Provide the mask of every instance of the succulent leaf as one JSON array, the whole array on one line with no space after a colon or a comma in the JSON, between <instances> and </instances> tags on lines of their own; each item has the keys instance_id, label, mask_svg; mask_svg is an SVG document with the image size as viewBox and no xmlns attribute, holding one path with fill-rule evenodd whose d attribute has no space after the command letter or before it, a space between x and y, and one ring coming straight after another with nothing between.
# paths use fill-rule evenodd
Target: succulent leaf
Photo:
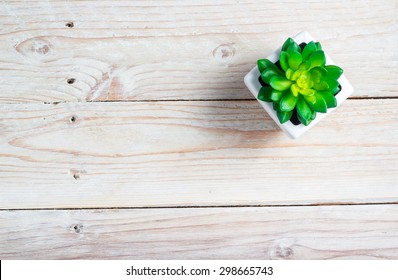
<instances>
[{"instance_id":1,"label":"succulent leaf","mask_svg":"<svg viewBox=\"0 0 398 280\"><path fill-rule=\"evenodd\" d=\"M318 42L315 43L317 50L322 50L322 47L320 43Z\"/></svg>"},{"instance_id":2,"label":"succulent leaf","mask_svg":"<svg viewBox=\"0 0 398 280\"><path fill-rule=\"evenodd\" d=\"M310 70L311 76L311 78L315 85L320 83L323 76L327 75L327 71L324 68L320 67L315 67Z\"/></svg>"},{"instance_id":3,"label":"succulent leaf","mask_svg":"<svg viewBox=\"0 0 398 280\"><path fill-rule=\"evenodd\" d=\"M288 65L289 65L291 69L296 70L298 69L303 60L302 55L297 51L291 51L288 60Z\"/></svg>"},{"instance_id":4,"label":"succulent leaf","mask_svg":"<svg viewBox=\"0 0 398 280\"><path fill-rule=\"evenodd\" d=\"M280 107L281 111L285 112L292 111L295 107L297 102L298 96L296 96L290 92L287 92L282 98L280 102Z\"/></svg>"},{"instance_id":5,"label":"succulent leaf","mask_svg":"<svg viewBox=\"0 0 398 280\"><path fill-rule=\"evenodd\" d=\"M287 50L288 53L291 54L294 52L298 52L301 53L301 49L299 45L296 42L292 41L294 42L290 44Z\"/></svg>"},{"instance_id":6,"label":"succulent leaf","mask_svg":"<svg viewBox=\"0 0 398 280\"><path fill-rule=\"evenodd\" d=\"M289 58L289 54L287 52L283 51L282 51L280 55L280 64L282 69L286 72L289 68L288 60Z\"/></svg>"},{"instance_id":7,"label":"succulent leaf","mask_svg":"<svg viewBox=\"0 0 398 280\"><path fill-rule=\"evenodd\" d=\"M299 90L300 94L304 96L312 96L317 92L313 89L307 88L303 88Z\"/></svg>"},{"instance_id":8,"label":"succulent leaf","mask_svg":"<svg viewBox=\"0 0 398 280\"><path fill-rule=\"evenodd\" d=\"M290 89L293 95L298 96L299 94L300 89L298 85L296 84L292 84Z\"/></svg>"},{"instance_id":9,"label":"succulent leaf","mask_svg":"<svg viewBox=\"0 0 398 280\"><path fill-rule=\"evenodd\" d=\"M335 80L339 79L343 72L343 71L340 67L333 65L329 65L324 67L327 72L328 77L334 78Z\"/></svg>"},{"instance_id":10,"label":"succulent leaf","mask_svg":"<svg viewBox=\"0 0 398 280\"><path fill-rule=\"evenodd\" d=\"M277 76L273 76L270 80L270 84L273 89L280 91L284 91L290 88L292 82L284 77Z\"/></svg>"},{"instance_id":11,"label":"succulent leaf","mask_svg":"<svg viewBox=\"0 0 398 280\"><path fill-rule=\"evenodd\" d=\"M313 96L304 96L304 98L308 104L314 104L316 103L316 99L315 95L311 95ZM311 105L310 106L311 108Z\"/></svg>"},{"instance_id":12,"label":"succulent leaf","mask_svg":"<svg viewBox=\"0 0 398 280\"><path fill-rule=\"evenodd\" d=\"M272 62L267 59L261 59L257 61L257 65L260 73L261 73L266 69L275 67L275 66Z\"/></svg>"},{"instance_id":13,"label":"succulent leaf","mask_svg":"<svg viewBox=\"0 0 398 280\"><path fill-rule=\"evenodd\" d=\"M294 73L296 73L291 69L290 68L286 71L286 75L285 75L287 79L292 80L294 80L292 78Z\"/></svg>"},{"instance_id":14,"label":"succulent leaf","mask_svg":"<svg viewBox=\"0 0 398 280\"><path fill-rule=\"evenodd\" d=\"M257 98L260 100L267 102L271 102L272 101L271 98L272 88L269 86L265 86L267 87L261 87L258 94Z\"/></svg>"},{"instance_id":15,"label":"succulent leaf","mask_svg":"<svg viewBox=\"0 0 398 280\"><path fill-rule=\"evenodd\" d=\"M272 69L280 73L280 75L284 75L283 71L282 71L273 63L269 60L267 59L261 59L257 61L257 65L260 73L261 73L266 70L271 69Z\"/></svg>"},{"instance_id":16,"label":"succulent leaf","mask_svg":"<svg viewBox=\"0 0 398 280\"><path fill-rule=\"evenodd\" d=\"M305 61L311 54L317 50L317 47L313 41L312 41L308 43L304 48L302 52L302 56Z\"/></svg>"},{"instance_id":17,"label":"succulent leaf","mask_svg":"<svg viewBox=\"0 0 398 280\"><path fill-rule=\"evenodd\" d=\"M299 114L297 114L297 116L299 120L303 125L307 126L311 123L312 119L305 119Z\"/></svg>"},{"instance_id":18,"label":"succulent leaf","mask_svg":"<svg viewBox=\"0 0 398 280\"><path fill-rule=\"evenodd\" d=\"M268 68L270 69L267 69L261 73L261 77L264 82L268 84L270 84L270 81L272 77L280 75L281 72L278 71L274 69ZM283 74L283 72L281 76L285 76Z\"/></svg>"},{"instance_id":19,"label":"succulent leaf","mask_svg":"<svg viewBox=\"0 0 398 280\"><path fill-rule=\"evenodd\" d=\"M311 71L311 78L315 85L316 84L317 84L321 82L322 74L320 72L316 71Z\"/></svg>"},{"instance_id":20,"label":"succulent leaf","mask_svg":"<svg viewBox=\"0 0 398 280\"><path fill-rule=\"evenodd\" d=\"M306 70L299 69L299 70L294 71L293 75L292 76L291 80L295 81L299 80L298 79Z\"/></svg>"},{"instance_id":21,"label":"succulent leaf","mask_svg":"<svg viewBox=\"0 0 398 280\"><path fill-rule=\"evenodd\" d=\"M340 91L340 87L338 85L337 87L330 90L330 93L334 95L338 93Z\"/></svg>"},{"instance_id":22,"label":"succulent leaf","mask_svg":"<svg viewBox=\"0 0 398 280\"><path fill-rule=\"evenodd\" d=\"M330 88L327 82L325 81L320 81L319 83L315 84L314 84L313 88L319 91L324 91L329 89Z\"/></svg>"},{"instance_id":23,"label":"succulent leaf","mask_svg":"<svg viewBox=\"0 0 398 280\"><path fill-rule=\"evenodd\" d=\"M273 102L273 109L278 112L281 112L280 106L280 102Z\"/></svg>"},{"instance_id":24,"label":"succulent leaf","mask_svg":"<svg viewBox=\"0 0 398 280\"><path fill-rule=\"evenodd\" d=\"M310 64L306 59L305 61L303 57L303 62L300 64L299 69L300 70L308 70L310 68Z\"/></svg>"},{"instance_id":25,"label":"succulent leaf","mask_svg":"<svg viewBox=\"0 0 398 280\"><path fill-rule=\"evenodd\" d=\"M302 96L299 96L297 102L296 109L297 107L297 113L303 118L307 120L311 119L312 115L313 115L313 111Z\"/></svg>"},{"instance_id":26,"label":"succulent leaf","mask_svg":"<svg viewBox=\"0 0 398 280\"><path fill-rule=\"evenodd\" d=\"M325 100L323 98L319 93L315 93L315 103L308 102L308 104L311 108L312 109L317 112L326 113L327 109L327 105Z\"/></svg>"},{"instance_id":27,"label":"succulent leaf","mask_svg":"<svg viewBox=\"0 0 398 280\"><path fill-rule=\"evenodd\" d=\"M331 89L338 88L339 84L336 79L332 78L328 76L324 77L322 77L322 80L326 82L328 85L329 89Z\"/></svg>"},{"instance_id":28,"label":"succulent leaf","mask_svg":"<svg viewBox=\"0 0 398 280\"><path fill-rule=\"evenodd\" d=\"M275 102L279 102L280 101L282 97L286 92L280 91L276 91L278 90L273 89L270 96L270 99Z\"/></svg>"},{"instance_id":29,"label":"succulent leaf","mask_svg":"<svg viewBox=\"0 0 398 280\"><path fill-rule=\"evenodd\" d=\"M289 47L293 42L294 44L294 40L293 39L289 37L284 43L282 47L281 51L287 51Z\"/></svg>"},{"instance_id":30,"label":"succulent leaf","mask_svg":"<svg viewBox=\"0 0 398 280\"><path fill-rule=\"evenodd\" d=\"M321 94L326 103L328 109L329 108L333 108L337 106L337 101L334 95L328 92L323 92L319 93Z\"/></svg>"},{"instance_id":31,"label":"succulent leaf","mask_svg":"<svg viewBox=\"0 0 398 280\"><path fill-rule=\"evenodd\" d=\"M323 67L316 66L318 67L315 67L311 69L311 73L317 73L321 76L326 76L328 75L328 71Z\"/></svg>"},{"instance_id":32,"label":"succulent leaf","mask_svg":"<svg viewBox=\"0 0 398 280\"><path fill-rule=\"evenodd\" d=\"M314 120L316 117L316 112L312 110L312 113L311 120Z\"/></svg>"},{"instance_id":33,"label":"succulent leaf","mask_svg":"<svg viewBox=\"0 0 398 280\"><path fill-rule=\"evenodd\" d=\"M283 112L277 111L277 116L279 120L282 124L288 121L289 121L293 114L293 111Z\"/></svg>"},{"instance_id":34,"label":"succulent leaf","mask_svg":"<svg viewBox=\"0 0 398 280\"><path fill-rule=\"evenodd\" d=\"M314 68L315 67L320 66L324 67L326 62L326 58L324 52L322 51L316 51L310 55L308 59L308 60L310 63L310 68Z\"/></svg>"}]
</instances>

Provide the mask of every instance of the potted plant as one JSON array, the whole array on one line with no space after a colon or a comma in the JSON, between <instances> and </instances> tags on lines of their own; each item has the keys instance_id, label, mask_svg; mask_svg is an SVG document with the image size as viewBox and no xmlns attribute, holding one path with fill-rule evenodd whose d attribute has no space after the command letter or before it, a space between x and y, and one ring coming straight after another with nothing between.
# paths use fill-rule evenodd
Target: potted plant
<instances>
[{"instance_id":1,"label":"potted plant","mask_svg":"<svg viewBox=\"0 0 398 280\"><path fill-rule=\"evenodd\" d=\"M258 60L257 65L244 78L245 83L248 88L275 122L292 138L297 138L331 112L353 93L353 88L343 74L343 70L334 64L330 57L324 51L320 43L314 41L308 32L301 32L292 38L288 38L282 46L265 59Z\"/></svg>"}]
</instances>

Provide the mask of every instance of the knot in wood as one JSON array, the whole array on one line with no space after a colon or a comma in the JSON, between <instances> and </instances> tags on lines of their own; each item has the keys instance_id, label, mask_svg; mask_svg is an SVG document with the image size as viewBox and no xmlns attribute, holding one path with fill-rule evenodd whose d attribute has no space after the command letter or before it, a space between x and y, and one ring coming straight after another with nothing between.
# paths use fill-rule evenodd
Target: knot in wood
<instances>
[{"instance_id":1,"label":"knot in wood","mask_svg":"<svg viewBox=\"0 0 398 280\"><path fill-rule=\"evenodd\" d=\"M84 170L80 170L72 169L71 168L70 173L75 180L79 180L81 178L81 174L86 173L88 173Z\"/></svg>"},{"instance_id":2,"label":"knot in wood","mask_svg":"<svg viewBox=\"0 0 398 280\"><path fill-rule=\"evenodd\" d=\"M213 50L213 55L215 59L221 62L227 62L231 61L235 54L235 48L230 44L222 44Z\"/></svg>"},{"instance_id":3,"label":"knot in wood","mask_svg":"<svg viewBox=\"0 0 398 280\"><path fill-rule=\"evenodd\" d=\"M275 254L277 258L284 259L289 259L293 257L294 255L294 250L288 247L281 247L279 246L275 248Z\"/></svg>"},{"instance_id":4,"label":"knot in wood","mask_svg":"<svg viewBox=\"0 0 398 280\"><path fill-rule=\"evenodd\" d=\"M78 234L79 234L83 232L83 225L81 224L74 224L70 226L71 231L72 231Z\"/></svg>"},{"instance_id":5,"label":"knot in wood","mask_svg":"<svg viewBox=\"0 0 398 280\"><path fill-rule=\"evenodd\" d=\"M17 51L23 55L37 60L44 61L48 60L54 53L52 44L47 40L42 38L36 37L37 38L32 38L24 41L18 44L15 48Z\"/></svg>"},{"instance_id":6,"label":"knot in wood","mask_svg":"<svg viewBox=\"0 0 398 280\"><path fill-rule=\"evenodd\" d=\"M69 122L72 124L76 122L78 118L76 115L73 115L69 118Z\"/></svg>"}]
</instances>

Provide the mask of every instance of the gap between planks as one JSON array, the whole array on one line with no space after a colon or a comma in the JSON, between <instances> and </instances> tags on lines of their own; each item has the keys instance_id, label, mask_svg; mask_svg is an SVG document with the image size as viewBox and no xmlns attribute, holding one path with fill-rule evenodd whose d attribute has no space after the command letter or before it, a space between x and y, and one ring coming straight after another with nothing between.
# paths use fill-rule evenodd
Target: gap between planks
<instances>
[{"instance_id":1,"label":"gap between planks","mask_svg":"<svg viewBox=\"0 0 398 280\"><path fill-rule=\"evenodd\" d=\"M359 203L341 203L337 202L331 203L325 203L303 204L283 204L275 205L271 204L245 205L203 205L181 206L156 206L134 207L94 207L80 208L82 207L75 208L71 207L49 208L18 208L0 209L0 212L5 211L68 211L91 210L134 210L157 209L196 209L219 208L271 208L302 207L324 207L347 206L367 206L390 205L398 205L398 201L394 202L379 202L371 203L373 202Z\"/></svg>"},{"instance_id":2,"label":"gap between planks","mask_svg":"<svg viewBox=\"0 0 398 280\"><path fill-rule=\"evenodd\" d=\"M77 101L79 102L73 101L74 102L68 101L46 102L42 104L50 104L55 105L60 104L91 103L130 103L161 102L202 102L206 101L217 102L227 101L231 102L252 101L256 101L256 99L250 98L243 98L239 99L188 99L190 100L183 99L179 99L157 100L107 100L85 101ZM398 99L398 96L391 96L373 97L351 96L346 100L369 100ZM7 105L30 104L25 102L20 103L3 103ZM31 104L36 104L35 102Z\"/></svg>"}]
</instances>

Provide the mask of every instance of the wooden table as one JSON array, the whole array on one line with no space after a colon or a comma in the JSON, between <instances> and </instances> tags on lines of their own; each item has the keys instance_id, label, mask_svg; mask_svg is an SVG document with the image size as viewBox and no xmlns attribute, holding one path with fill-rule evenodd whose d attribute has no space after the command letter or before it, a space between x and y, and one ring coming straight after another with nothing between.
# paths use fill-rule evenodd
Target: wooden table
<instances>
[{"instance_id":1,"label":"wooden table","mask_svg":"<svg viewBox=\"0 0 398 280\"><path fill-rule=\"evenodd\" d=\"M133 259L275 259L398 258L398 9L396 0L327 1L33 1L2 1L0 5L0 221L0 259L76 259L80 258ZM289 140L278 128L244 86L243 77L255 64L257 59L266 57L287 38L303 30L309 31L345 71L355 90L354 95L328 117L298 140Z\"/></svg>"}]
</instances>

